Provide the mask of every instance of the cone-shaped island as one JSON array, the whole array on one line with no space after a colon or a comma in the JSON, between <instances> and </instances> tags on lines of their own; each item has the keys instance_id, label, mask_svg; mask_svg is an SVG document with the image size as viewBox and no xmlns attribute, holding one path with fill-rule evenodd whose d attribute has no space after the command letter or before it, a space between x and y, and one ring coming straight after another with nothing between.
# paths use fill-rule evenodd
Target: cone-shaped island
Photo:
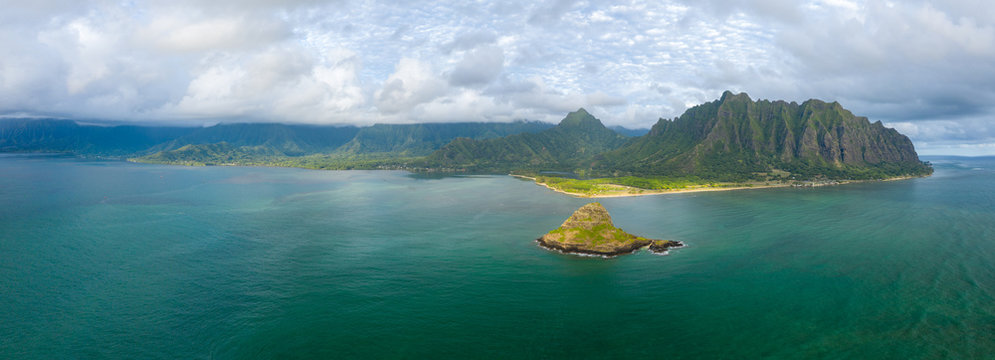
<instances>
[{"instance_id":1,"label":"cone-shaped island","mask_svg":"<svg viewBox=\"0 0 995 360\"><path fill-rule=\"evenodd\" d=\"M664 253L669 249L683 246L682 242L667 240L653 240L629 234L614 226L610 215L600 203L595 202L583 206L576 211L558 228L540 237L537 241L542 247L567 253L604 256L609 257L631 253L641 248L649 246L650 251L657 253Z\"/></svg>"}]
</instances>

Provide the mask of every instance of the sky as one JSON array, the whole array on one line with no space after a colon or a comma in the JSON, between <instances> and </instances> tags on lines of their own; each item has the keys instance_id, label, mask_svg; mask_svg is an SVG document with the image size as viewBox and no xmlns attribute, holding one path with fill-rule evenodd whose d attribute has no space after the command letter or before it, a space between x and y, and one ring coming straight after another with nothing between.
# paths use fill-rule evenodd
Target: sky
<instances>
[{"instance_id":1,"label":"sky","mask_svg":"<svg viewBox=\"0 0 995 360\"><path fill-rule=\"evenodd\" d=\"M917 1L795 0L607 1L420 1L218 0L122 1L0 0L0 116L93 119L156 124L206 125L221 122L269 122L366 125L377 123L538 120L556 122L567 113L583 106L606 124L646 129L662 118L674 118L691 106L719 98L724 90L748 93L752 98L801 102L811 98L840 102L845 108L909 135L920 154L995 155L995 8L986 0Z\"/></svg>"}]
</instances>

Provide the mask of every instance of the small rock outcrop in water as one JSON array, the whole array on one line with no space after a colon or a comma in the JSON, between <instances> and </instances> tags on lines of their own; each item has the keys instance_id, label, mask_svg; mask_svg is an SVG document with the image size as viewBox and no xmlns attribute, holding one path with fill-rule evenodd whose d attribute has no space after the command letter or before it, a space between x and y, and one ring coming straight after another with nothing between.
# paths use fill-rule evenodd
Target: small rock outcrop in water
<instances>
[{"instance_id":1,"label":"small rock outcrop in water","mask_svg":"<svg viewBox=\"0 0 995 360\"><path fill-rule=\"evenodd\" d=\"M586 204L576 211L558 228L540 237L537 241L543 247L568 253L608 256L627 254L644 247L648 246L651 251L658 253L664 253L669 249L683 246L682 242L666 240L653 240L629 234L618 228L614 227L611 217L605 208L598 202Z\"/></svg>"}]
</instances>

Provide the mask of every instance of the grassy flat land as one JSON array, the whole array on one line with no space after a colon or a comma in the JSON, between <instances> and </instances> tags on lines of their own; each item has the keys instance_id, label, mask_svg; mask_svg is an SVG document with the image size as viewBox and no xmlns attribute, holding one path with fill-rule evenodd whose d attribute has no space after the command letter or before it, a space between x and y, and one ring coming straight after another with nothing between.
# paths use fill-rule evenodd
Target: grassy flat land
<instances>
[{"instance_id":1,"label":"grassy flat land","mask_svg":"<svg viewBox=\"0 0 995 360\"><path fill-rule=\"evenodd\" d=\"M575 179L551 176L532 176L512 175L517 177L531 180L552 190L574 196L592 198L649 195L684 192L715 191L798 186L806 187L845 184L858 180L832 180L810 181L782 180L768 181L718 182L692 178L642 177L633 176L589 179Z\"/></svg>"}]
</instances>

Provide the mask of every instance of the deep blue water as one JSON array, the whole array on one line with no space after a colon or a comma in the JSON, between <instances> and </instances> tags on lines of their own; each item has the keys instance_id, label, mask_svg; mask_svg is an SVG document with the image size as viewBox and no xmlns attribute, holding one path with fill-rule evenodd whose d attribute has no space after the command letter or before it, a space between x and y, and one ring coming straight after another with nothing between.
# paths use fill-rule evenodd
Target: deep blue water
<instances>
[{"instance_id":1,"label":"deep blue water","mask_svg":"<svg viewBox=\"0 0 995 360\"><path fill-rule=\"evenodd\" d=\"M587 200L557 194L528 182L504 176L426 178L395 171L320 171L274 168L160 166L43 156L0 155L0 358L138 358L142 359L347 358L990 358L995 349L995 158L931 158L937 171L929 178L800 189L769 189L601 199L619 227L642 236L685 241L689 246L664 257L644 252L612 259L574 257L538 248L532 240L555 227Z\"/></svg>"}]
</instances>

